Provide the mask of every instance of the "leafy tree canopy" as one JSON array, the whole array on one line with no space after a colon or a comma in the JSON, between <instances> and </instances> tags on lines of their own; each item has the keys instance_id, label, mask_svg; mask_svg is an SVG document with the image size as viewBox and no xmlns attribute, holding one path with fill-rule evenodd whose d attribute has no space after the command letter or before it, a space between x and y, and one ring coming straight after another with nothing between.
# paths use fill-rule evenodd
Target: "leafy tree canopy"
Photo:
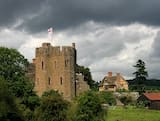
<instances>
[{"instance_id":1,"label":"leafy tree canopy","mask_svg":"<svg viewBox=\"0 0 160 121\"><path fill-rule=\"evenodd\" d=\"M148 78L148 71L147 73L146 69L145 65L146 67L144 60L143 62L140 58L136 63L136 65L132 66L136 68L136 70L133 74L135 75L135 78L142 78L146 79L147 76Z\"/></svg>"},{"instance_id":2,"label":"leafy tree canopy","mask_svg":"<svg viewBox=\"0 0 160 121\"><path fill-rule=\"evenodd\" d=\"M11 49L3 47L0 47L0 63L1 61L0 68L0 76L1 76L6 80L7 80L9 88L14 95L18 97L24 96L24 94L26 91L28 87L27 86L29 82L28 83L28 79L26 82L25 72L28 64L27 58L26 60L23 55L22 55L15 49Z\"/></svg>"},{"instance_id":3,"label":"leafy tree canopy","mask_svg":"<svg viewBox=\"0 0 160 121\"><path fill-rule=\"evenodd\" d=\"M18 109L18 108L15 102L15 97L11 95L8 89L8 87L6 82L7 81L3 79L5 78L0 77L0 121L23 121L23 119L24 119L22 115Z\"/></svg>"},{"instance_id":4,"label":"leafy tree canopy","mask_svg":"<svg viewBox=\"0 0 160 121\"><path fill-rule=\"evenodd\" d=\"M64 100L63 99L61 95L56 92L52 90L48 92L46 92L43 94L40 107L38 108L36 112L36 116L38 121L67 121L67 116L68 102Z\"/></svg>"},{"instance_id":5,"label":"leafy tree canopy","mask_svg":"<svg viewBox=\"0 0 160 121\"><path fill-rule=\"evenodd\" d=\"M148 79L146 79L148 76L148 72L146 71L145 62L140 59L135 63L137 64L132 67L135 67L136 71L132 74L136 76L135 77L133 80L134 80L134 84L131 89L134 90L138 91L140 93L145 92L145 85L144 85L146 80Z\"/></svg>"},{"instance_id":6,"label":"leafy tree canopy","mask_svg":"<svg viewBox=\"0 0 160 121\"><path fill-rule=\"evenodd\" d=\"M15 49L11 49L3 47L0 47L0 63L1 61L0 68L0 75L4 77L4 79L8 80L17 81L15 80L21 79L22 75L26 74L25 73L25 69L27 68L25 68L28 64L27 58L26 60L23 55L22 55Z\"/></svg>"},{"instance_id":7,"label":"leafy tree canopy","mask_svg":"<svg viewBox=\"0 0 160 121\"><path fill-rule=\"evenodd\" d=\"M136 68L136 71L132 74L135 75L135 82L136 80L138 84L144 83L142 82L146 80L146 77L148 77L148 72L146 71L145 62L140 59L136 62L136 65L132 66Z\"/></svg>"},{"instance_id":8,"label":"leafy tree canopy","mask_svg":"<svg viewBox=\"0 0 160 121\"><path fill-rule=\"evenodd\" d=\"M102 121L103 119L103 115L102 117L103 111L103 110L101 106L101 102L97 93L92 91L87 91L89 92L86 92L78 97L77 100L77 109L75 115L75 117L71 120L78 121Z\"/></svg>"}]
</instances>

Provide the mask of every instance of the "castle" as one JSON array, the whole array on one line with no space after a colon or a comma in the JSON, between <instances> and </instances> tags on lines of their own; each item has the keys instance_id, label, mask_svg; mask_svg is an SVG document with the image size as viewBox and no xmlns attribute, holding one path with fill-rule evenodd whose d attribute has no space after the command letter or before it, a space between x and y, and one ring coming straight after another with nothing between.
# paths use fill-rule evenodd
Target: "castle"
<instances>
[{"instance_id":1,"label":"castle","mask_svg":"<svg viewBox=\"0 0 160 121\"><path fill-rule=\"evenodd\" d=\"M30 73L29 77L30 76L34 81L34 85L35 83L34 89L39 96L40 96L44 93L43 92L51 90L51 89L56 90L61 94L63 95L64 99L69 100L70 100L84 91L88 90L89 88L88 84L84 80L84 78L82 74L76 74L76 60L77 56L76 52L75 43L72 43L72 46L61 46L63 47L57 46L53 46L49 43L43 43L41 47L36 48L35 57L33 60L32 68L31 68L34 73Z\"/></svg>"}]
</instances>

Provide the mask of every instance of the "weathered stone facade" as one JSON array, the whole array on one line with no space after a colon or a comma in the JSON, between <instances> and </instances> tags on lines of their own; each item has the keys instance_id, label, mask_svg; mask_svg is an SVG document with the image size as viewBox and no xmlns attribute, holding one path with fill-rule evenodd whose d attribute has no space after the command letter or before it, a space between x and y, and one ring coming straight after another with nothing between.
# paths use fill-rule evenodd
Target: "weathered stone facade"
<instances>
[{"instance_id":1,"label":"weathered stone facade","mask_svg":"<svg viewBox=\"0 0 160 121\"><path fill-rule=\"evenodd\" d=\"M51 89L56 90L60 93L62 94L65 99L70 100L77 95L76 92L80 92L78 90L78 88L76 88L76 74L75 70L76 66L76 52L75 45L73 42L72 46L61 46L63 47L57 46L53 46L49 43L44 43L43 42L42 47L36 48L36 56L33 62L35 66L35 77L34 81L35 85L34 89L40 97L43 93L43 92L51 90ZM80 88L83 90L83 87Z\"/></svg>"},{"instance_id":2,"label":"weathered stone facade","mask_svg":"<svg viewBox=\"0 0 160 121\"><path fill-rule=\"evenodd\" d=\"M89 90L90 89L89 86L85 80L84 82L84 76L80 73L76 73L76 96L77 96L84 92L85 91Z\"/></svg>"},{"instance_id":3,"label":"weathered stone facade","mask_svg":"<svg viewBox=\"0 0 160 121\"><path fill-rule=\"evenodd\" d=\"M43 42L42 47L36 48L35 68L35 91L36 91L38 95L43 95L41 94L45 91L52 90L50 89L58 90L64 97L64 98L69 100L75 96L75 78L76 80L75 74L76 56L76 51L74 43L73 46L65 46L61 47L57 46L54 47L49 44L51 43L44 43Z\"/></svg>"}]
</instances>

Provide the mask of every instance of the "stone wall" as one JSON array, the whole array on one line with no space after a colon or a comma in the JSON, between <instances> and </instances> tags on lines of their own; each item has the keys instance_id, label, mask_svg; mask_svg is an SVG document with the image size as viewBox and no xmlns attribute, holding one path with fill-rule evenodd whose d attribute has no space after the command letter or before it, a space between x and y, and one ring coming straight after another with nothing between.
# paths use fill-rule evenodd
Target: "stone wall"
<instances>
[{"instance_id":1,"label":"stone wall","mask_svg":"<svg viewBox=\"0 0 160 121\"><path fill-rule=\"evenodd\" d=\"M47 91L52 89L57 90L62 94L65 99L69 100L75 97L75 83L76 77L75 73L76 57L76 53L75 44L72 44L72 46L61 46L63 47L57 46L51 46L51 44L49 43L44 43L43 42L42 47L36 48L36 56L34 61L35 65L35 88L34 88L38 95L41 96L45 90L46 91Z\"/></svg>"}]
</instances>

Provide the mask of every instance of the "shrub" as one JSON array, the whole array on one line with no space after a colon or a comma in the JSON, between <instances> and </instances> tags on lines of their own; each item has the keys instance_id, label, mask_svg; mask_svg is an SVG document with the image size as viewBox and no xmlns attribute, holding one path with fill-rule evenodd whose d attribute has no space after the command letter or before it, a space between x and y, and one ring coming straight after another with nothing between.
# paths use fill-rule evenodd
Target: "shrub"
<instances>
[{"instance_id":1,"label":"shrub","mask_svg":"<svg viewBox=\"0 0 160 121\"><path fill-rule=\"evenodd\" d=\"M61 95L60 96L57 92L53 91L49 91L51 92L44 93L44 96L43 94L42 99L40 107L37 109L36 114L36 120L41 121L67 121L67 116L68 102L63 99Z\"/></svg>"},{"instance_id":2,"label":"shrub","mask_svg":"<svg viewBox=\"0 0 160 121\"><path fill-rule=\"evenodd\" d=\"M100 91L99 95L101 102L101 103L105 103L106 105L106 103L110 105L116 105L116 100L112 92L103 92L105 91L101 92Z\"/></svg>"},{"instance_id":3,"label":"shrub","mask_svg":"<svg viewBox=\"0 0 160 121\"><path fill-rule=\"evenodd\" d=\"M86 92L84 94L80 95L76 102L77 102L77 106L75 114L75 118L74 116L73 121L103 121L103 113L104 113L102 108L101 106L101 102L98 95L97 94L97 93L90 91Z\"/></svg>"},{"instance_id":4,"label":"shrub","mask_svg":"<svg viewBox=\"0 0 160 121\"><path fill-rule=\"evenodd\" d=\"M120 96L120 101L125 105L132 105L134 103L131 96L122 96L121 98Z\"/></svg>"}]
</instances>

